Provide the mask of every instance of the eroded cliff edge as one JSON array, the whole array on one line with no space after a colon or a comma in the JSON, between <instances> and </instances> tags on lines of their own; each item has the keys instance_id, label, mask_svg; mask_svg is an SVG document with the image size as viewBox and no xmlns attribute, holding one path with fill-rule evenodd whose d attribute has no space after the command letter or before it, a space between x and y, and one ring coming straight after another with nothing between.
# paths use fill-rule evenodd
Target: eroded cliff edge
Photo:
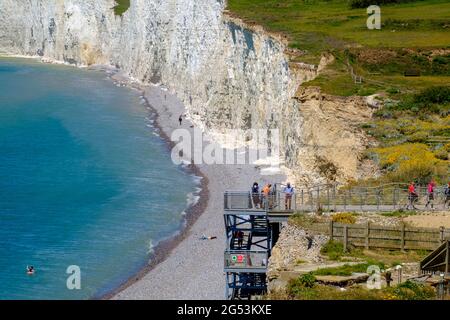
<instances>
[{"instance_id":1,"label":"eroded cliff edge","mask_svg":"<svg viewBox=\"0 0 450 320\"><path fill-rule=\"evenodd\" d=\"M322 182L327 179L347 180L357 177L360 157L368 141L358 126L370 117L372 112L365 99L360 97L342 98L323 95L317 88L299 88L303 82L313 79L330 57L324 57L320 67L291 63L286 52L286 44L283 38L268 34L258 27L249 27L240 21L225 14L225 0L132 0L130 9L122 16L115 16L113 9L115 0L1 0L0 5L0 52L20 55L37 56L78 65L106 64L116 66L128 76L142 83L162 83L182 99L189 115L196 125L212 133L227 129L280 128L282 155L293 179L298 183ZM331 176L325 172L323 168L331 168Z\"/></svg>"}]
</instances>

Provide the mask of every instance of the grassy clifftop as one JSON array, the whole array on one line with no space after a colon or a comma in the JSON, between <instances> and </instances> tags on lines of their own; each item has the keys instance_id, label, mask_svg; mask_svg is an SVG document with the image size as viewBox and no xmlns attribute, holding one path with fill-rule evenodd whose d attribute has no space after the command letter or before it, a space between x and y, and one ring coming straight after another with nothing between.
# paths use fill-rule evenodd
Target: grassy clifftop
<instances>
[{"instance_id":1,"label":"grassy clifftop","mask_svg":"<svg viewBox=\"0 0 450 320\"><path fill-rule=\"evenodd\" d=\"M450 2L446 0L249 0L228 0L228 8L231 14L239 17L248 23L261 25L270 32L281 33L288 37L292 60L317 64L323 52L332 53L336 59L321 75L303 86L319 86L325 93L341 96L379 94L384 107L376 113L373 121L363 126L365 130L379 142L378 148L368 150L367 157L378 163L384 174L379 180L383 182L415 180L424 183L433 177L442 183L447 181L450 171ZM381 30L369 30L366 25L367 17L367 5L379 3L381 8ZM350 73L350 68L363 79L362 83L355 83Z\"/></svg>"},{"instance_id":2,"label":"grassy clifftop","mask_svg":"<svg viewBox=\"0 0 450 320\"><path fill-rule=\"evenodd\" d=\"M331 51L337 58L335 63L324 75L316 80L312 84L321 86L328 93L346 96L356 94L366 95L395 85L408 91L425 87L447 83L450 75L450 4L447 0L426 0L387 5L381 5L382 30L369 30L366 25L367 16L366 7L352 9L349 0L228 0L228 10L248 22L262 25L269 31L282 33L288 36L291 48L299 50L293 59L304 62L318 63L322 52ZM355 86L348 72L347 61L354 67L356 73L364 77L368 82ZM420 79L403 77L404 72L409 69L419 70L424 77Z\"/></svg>"}]
</instances>

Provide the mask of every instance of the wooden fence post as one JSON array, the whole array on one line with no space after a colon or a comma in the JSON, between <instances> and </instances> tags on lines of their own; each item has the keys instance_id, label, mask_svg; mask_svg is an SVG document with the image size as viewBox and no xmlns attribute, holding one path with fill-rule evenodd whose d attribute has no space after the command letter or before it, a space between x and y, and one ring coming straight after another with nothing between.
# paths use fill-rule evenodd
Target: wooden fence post
<instances>
[{"instance_id":1,"label":"wooden fence post","mask_svg":"<svg viewBox=\"0 0 450 320\"><path fill-rule=\"evenodd\" d=\"M401 225L401 242L400 247L401 251L404 251L405 243L405 225L403 222Z\"/></svg>"},{"instance_id":2,"label":"wooden fence post","mask_svg":"<svg viewBox=\"0 0 450 320\"><path fill-rule=\"evenodd\" d=\"M304 205L304 191L302 188L301 193L301 207L302 209L300 210L305 210L303 209Z\"/></svg>"},{"instance_id":3,"label":"wooden fence post","mask_svg":"<svg viewBox=\"0 0 450 320\"><path fill-rule=\"evenodd\" d=\"M346 252L347 252L348 244L348 226L346 225L344 225L343 234L344 242L344 246L343 251Z\"/></svg>"},{"instance_id":4,"label":"wooden fence post","mask_svg":"<svg viewBox=\"0 0 450 320\"><path fill-rule=\"evenodd\" d=\"M450 247L449 245L450 241L447 241L446 248L445 266L445 275L447 276L449 273L450 254Z\"/></svg>"},{"instance_id":5,"label":"wooden fence post","mask_svg":"<svg viewBox=\"0 0 450 320\"><path fill-rule=\"evenodd\" d=\"M365 237L366 235L365 242L365 249L368 250L369 250L370 244L369 246L370 238L370 223L368 220L366 223L366 230Z\"/></svg>"},{"instance_id":6,"label":"wooden fence post","mask_svg":"<svg viewBox=\"0 0 450 320\"><path fill-rule=\"evenodd\" d=\"M333 220L330 221L329 232L330 236L330 240L333 240L334 236L334 224Z\"/></svg>"},{"instance_id":7,"label":"wooden fence post","mask_svg":"<svg viewBox=\"0 0 450 320\"><path fill-rule=\"evenodd\" d=\"M336 186L337 185L333 184L333 201L334 211L336 211Z\"/></svg>"}]
</instances>

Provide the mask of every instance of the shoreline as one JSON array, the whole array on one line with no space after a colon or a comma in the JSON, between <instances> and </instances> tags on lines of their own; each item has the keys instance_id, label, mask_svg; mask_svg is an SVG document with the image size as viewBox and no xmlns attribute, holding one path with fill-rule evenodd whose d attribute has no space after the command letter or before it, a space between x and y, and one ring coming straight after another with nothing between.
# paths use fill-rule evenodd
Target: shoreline
<instances>
[{"instance_id":1,"label":"shoreline","mask_svg":"<svg viewBox=\"0 0 450 320\"><path fill-rule=\"evenodd\" d=\"M104 300L110 300L120 293L139 281L155 268L159 264L167 259L175 248L186 238L191 228L205 210L209 199L208 179L196 165L192 164L186 165L182 169L196 177L200 177L199 187L201 192L193 194L199 196L198 200L192 205L186 208L184 220L181 228L173 235L159 241L153 249L153 253L148 258L148 263L136 274L132 276L118 287L107 293L100 296L99 299ZM160 116L158 111L150 104L145 94L145 90L142 85L136 85L127 81L118 81L126 86L140 91L141 96L144 101L143 106L149 108L154 115L153 124L160 137L165 143L169 153L175 144L161 125L158 120ZM112 81L116 81L113 74L108 76Z\"/></svg>"},{"instance_id":2,"label":"shoreline","mask_svg":"<svg viewBox=\"0 0 450 320\"><path fill-rule=\"evenodd\" d=\"M220 300L225 298L225 279L223 271L223 254L226 245L223 218L223 192L227 190L248 190L255 181L261 184L278 182L286 180L286 174L262 175L257 164L242 164L228 165L214 164L210 165L204 164L195 165L191 163L182 169L200 178L201 191L195 194L199 196L197 202L186 208L182 227L173 235L161 240L156 244L147 264L122 284L106 293L95 295L89 299L103 299L171 300L175 299L186 300ZM125 86L137 90L144 101L143 106L149 109L154 117L154 129L165 143L169 152L175 144L170 138L172 130L181 128L189 130L191 134L194 126L186 115L186 108L176 95L161 85L144 84L123 74L118 68L106 65L95 65L88 67L68 64L71 67L102 72L118 86ZM62 64L38 57L29 57L5 55L5 57L34 59L43 63ZM214 236L215 240L200 240L204 236ZM182 127L178 122L179 115L184 115Z\"/></svg>"}]
</instances>

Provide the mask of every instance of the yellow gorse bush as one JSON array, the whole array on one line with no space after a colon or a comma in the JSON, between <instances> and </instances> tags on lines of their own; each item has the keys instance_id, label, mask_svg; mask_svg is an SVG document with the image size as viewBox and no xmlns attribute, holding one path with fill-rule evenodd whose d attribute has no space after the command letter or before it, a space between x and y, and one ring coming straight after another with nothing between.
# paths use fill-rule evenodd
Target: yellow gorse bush
<instances>
[{"instance_id":1,"label":"yellow gorse bush","mask_svg":"<svg viewBox=\"0 0 450 320\"><path fill-rule=\"evenodd\" d=\"M387 178L392 181L401 181L422 180L426 180L432 177L436 177L438 180L443 179L448 175L449 167L449 161L442 160L437 158L427 145L419 143L408 143L400 145L382 148L376 148L371 151L378 155L379 165L388 171Z\"/></svg>"},{"instance_id":2,"label":"yellow gorse bush","mask_svg":"<svg viewBox=\"0 0 450 320\"><path fill-rule=\"evenodd\" d=\"M332 221L334 222L346 224L355 224L356 222L356 218L354 214L352 213L337 213L332 216Z\"/></svg>"}]
</instances>

